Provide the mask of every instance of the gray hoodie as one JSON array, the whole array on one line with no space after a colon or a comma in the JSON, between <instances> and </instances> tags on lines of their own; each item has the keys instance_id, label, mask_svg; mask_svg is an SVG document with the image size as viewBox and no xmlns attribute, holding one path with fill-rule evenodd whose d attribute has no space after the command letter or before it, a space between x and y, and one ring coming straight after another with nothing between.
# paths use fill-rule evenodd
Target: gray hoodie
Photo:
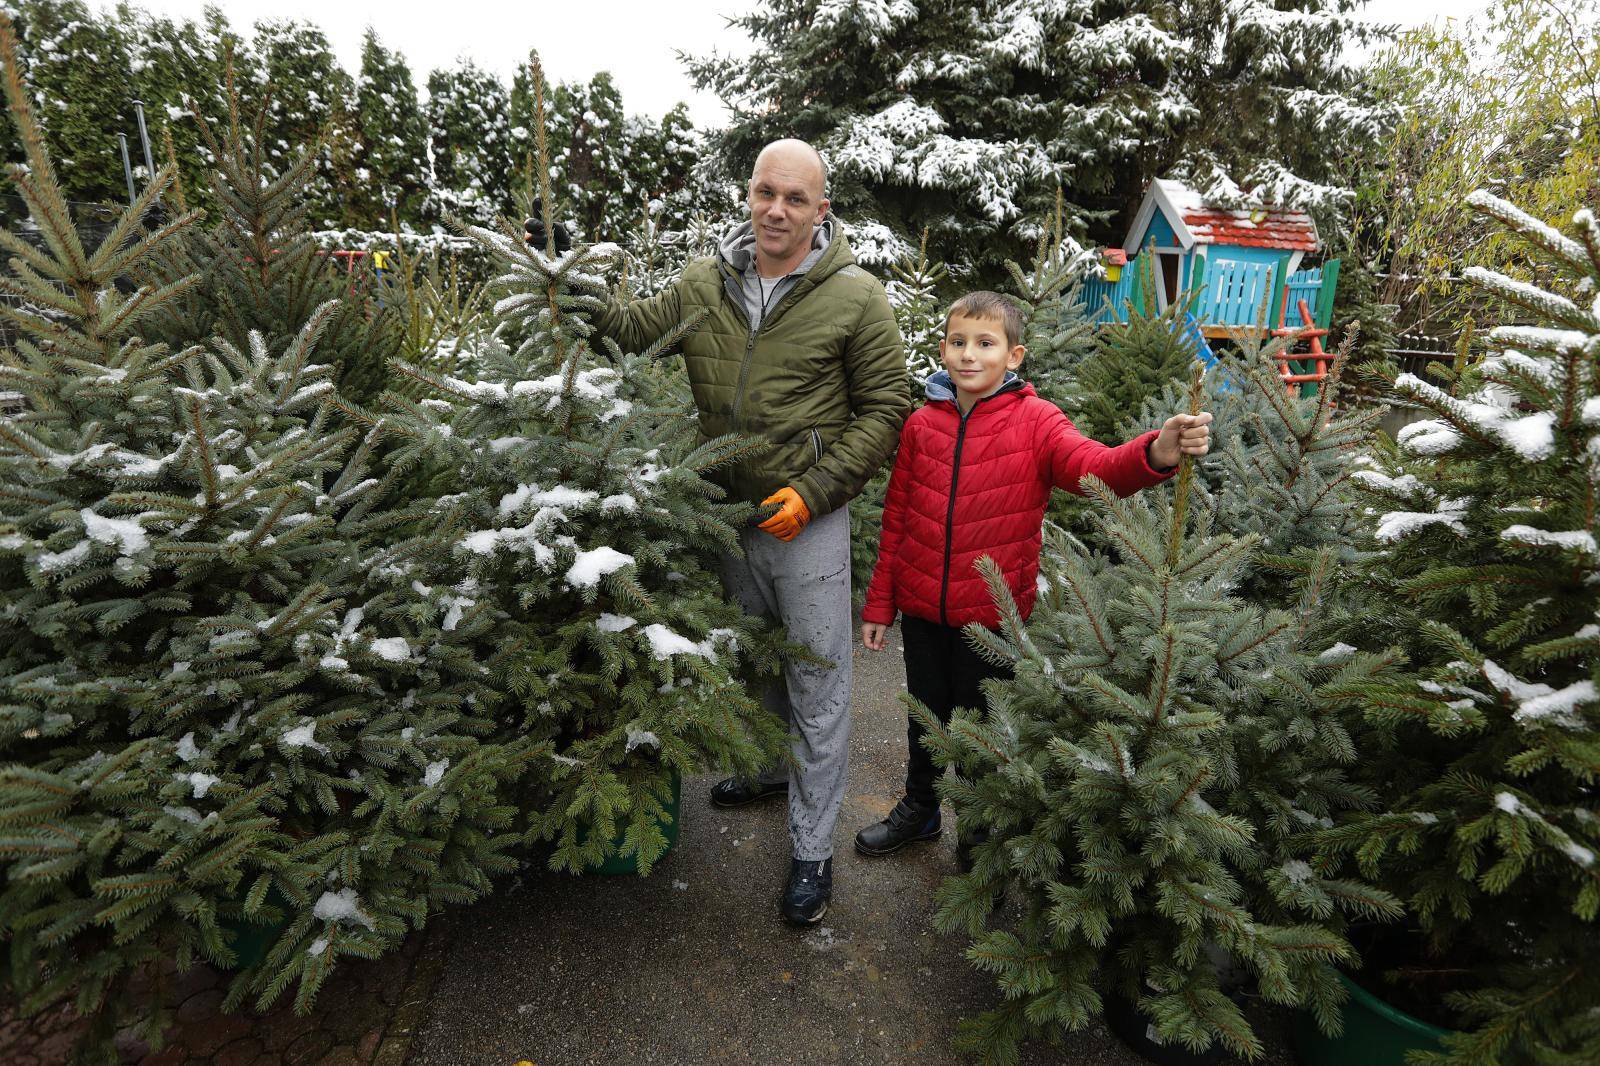
<instances>
[{"instance_id":1,"label":"gray hoodie","mask_svg":"<svg viewBox=\"0 0 1600 1066\"><path fill-rule=\"evenodd\" d=\"M721 242L720 256L740 274L743 303L752 331L758 330L768 309L776 307L802 276L819 261L832 240L834 220L831 215L814 228L811 251L794 271L778 279L762 279L757 271L753 225L749 220L731 229Z\"/></svg>"}]
</instances>

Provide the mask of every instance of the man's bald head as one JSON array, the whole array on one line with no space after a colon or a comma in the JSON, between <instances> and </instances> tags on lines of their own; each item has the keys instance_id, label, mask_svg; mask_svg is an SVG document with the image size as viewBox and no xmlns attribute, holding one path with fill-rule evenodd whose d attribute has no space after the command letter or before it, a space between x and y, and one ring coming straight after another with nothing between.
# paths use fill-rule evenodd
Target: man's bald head
<instances>
[{"instance_id":1,"label":"man's bald head","mask_svg":"<svg viewBox=\"0 0 1600 1066\"><path fill-rule=\"evenodd\" d=\"M806 175L813 176L815 184L811 189L816 200L821 200L825 196L828 176L826 164L819 152L807 142L793 138L784 138L769 143L759 153L752 170L752 181L765 167L774 168L795 176Z\"/></svg>"},{"instance_id":2,"label":"man's bald head","mask_svg":"<svg viewBox=\"0 0 1600 1066\"><path fill-rule=\"evenodd\" d=\"M756 265L764 277L780 277L797 268L812 247L814 232L826 219L830 206L826 194L827 169L819 153L804 141L785 138L768 144L756 158L747 195L756 247Z\"/></svg>"}]
</instances>

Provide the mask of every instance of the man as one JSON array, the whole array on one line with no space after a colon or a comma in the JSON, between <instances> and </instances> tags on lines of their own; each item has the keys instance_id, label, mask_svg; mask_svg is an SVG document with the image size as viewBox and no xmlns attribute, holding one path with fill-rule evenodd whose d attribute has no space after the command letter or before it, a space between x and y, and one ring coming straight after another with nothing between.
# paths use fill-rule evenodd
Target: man
<instances>
[{"instance_id":1,"label":"man","mask_svg":"<svg viewBox=\"0 0 1600 1066\"><path fill-rule=\"evenodd\" d=\"M766 146L756 159L748 190L749 219L724 236L718 256L691 262L674 285L651 299L608 307L593 324L625 349L639 350L698 312L706 316L681 344L704 438L733 432L765 438L773 447L752 459L711 475L737 498L779 506L775 515L741 533L743 556L724 559L721 578L728 595L750 614L774 617L802 644L832 665L789 663L782 681L763 695L767 706L792 726L794 767L775 767L752 782L729 778L712 787L712 803L729 808L787 793L793 858L780 907L787 921L804 926L821 920L832 894L832 836L843 796L848 753L852 642L848 502L890 455L910 406L902 342L882 285L858 265L830 209L824 161L810 144L782 139Z\"/></svg>"}]
</instances>

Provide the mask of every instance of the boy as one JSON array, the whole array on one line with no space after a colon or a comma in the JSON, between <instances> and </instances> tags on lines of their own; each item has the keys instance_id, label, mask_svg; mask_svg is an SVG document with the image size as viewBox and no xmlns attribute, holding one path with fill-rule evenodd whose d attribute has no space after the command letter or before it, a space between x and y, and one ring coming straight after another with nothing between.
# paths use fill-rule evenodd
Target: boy
<instances>
[{"instance_id":1,"label":"boy","mask_svg":"<svg viewBox=\"0 0 1600 1066\"><path fill-rule=\"evenodd\" d=\"M865 648L880 652L897 613L901 615L908 690L945 723L955 707L982 707L980 682L1009 673L978 656L960 630L971 621L997 629L999 613L975 564L984 555L998 563L1024 619L1034 606L1044 514L1053 486L1079 492L1080 477L1093 474L1123 496L1168 479L1184 454L1199 456L1208 452L1211 414L1179 415L1119 447L1109 447L1082 436L1056 405L1042 399L1015 372L1024 359L1022 314L1009 299L982 290L962 297L950 307L940 351L945 369L926 381L927 405L912 414L903 428L884 507L878 560L866 596L861 634ZM921 744L924 728L912 717L908 728L909 758L904 797L885 820L860 830L854 845L863 856L882 856L941 834L933 759Z\"/></svg>"}]
</instances>

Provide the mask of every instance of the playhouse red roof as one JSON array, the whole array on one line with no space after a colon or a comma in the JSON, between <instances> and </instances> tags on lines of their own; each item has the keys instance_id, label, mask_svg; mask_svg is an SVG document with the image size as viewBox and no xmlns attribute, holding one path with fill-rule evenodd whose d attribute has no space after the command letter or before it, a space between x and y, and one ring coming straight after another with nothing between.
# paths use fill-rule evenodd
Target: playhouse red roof
<instances>
[{"instance_id":1,"label":"playhouse red roof","mask_svg":"<svg viewBox=\"0 0 1600 1066\"><path fill-rule=\"evenodd\" d=\"M1180 181L1158 178L1152 183L1129 237L1130 242L1141 239L1157 207L1168 217L1183 247L1187 248L1195 244L1213 244L1265 248L1292 251L1315 252L1321 247L1313 219L1303 210L1276 204L1263 204L1234 208L1212 201Z\"/></svg>"},{"instance_id":2,"label":"playhouse red roof","mask_svg":"<svg viewBox=\"0 0 1600 1066\"><path fill-rule=\"evenodd\" d=\"M1304 211L1288 208L1259 208L1252 210L1235 210L1203 206L1182 209L1182 216L1197 242L1315 252L1319 247L1312 220Z\"/></svg>"}]
</instances>

